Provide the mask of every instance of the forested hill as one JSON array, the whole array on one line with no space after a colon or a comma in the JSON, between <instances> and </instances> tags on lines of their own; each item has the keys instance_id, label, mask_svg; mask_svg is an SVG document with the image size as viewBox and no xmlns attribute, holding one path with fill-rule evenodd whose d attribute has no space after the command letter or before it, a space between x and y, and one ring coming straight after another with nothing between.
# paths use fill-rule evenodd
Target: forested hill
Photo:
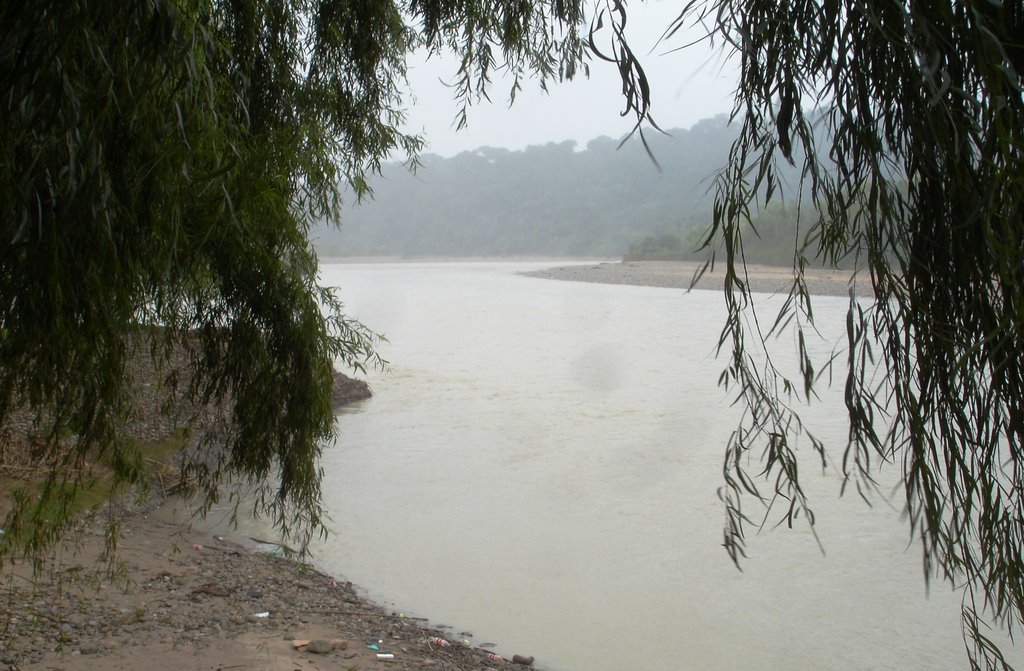
<instances>
[{"instance_id":1,"label":"forested hill","mask_svg":"<svg viewBox=\"0 0 1024 671\"><path fill-rule=\"evenodd\" d=\"M734 133L723 116L701 121L690 129L671 129L666 136L650 130L644 133L661 170L648 157L638 135L631 138L619 149L617 140L605 137L592 140L581 150L574 142L554 143L514 151L485 147L447 159L427 153L415 175L399 164L385 164L381 176L373 182L374 199L344 210L341 231L321 225L312 235L322 255L560 255L621 256L642 239L667 233L687 240L692 229L704 230L709 221L714 173L725 164Z\"/></svg>"}]
</instances>

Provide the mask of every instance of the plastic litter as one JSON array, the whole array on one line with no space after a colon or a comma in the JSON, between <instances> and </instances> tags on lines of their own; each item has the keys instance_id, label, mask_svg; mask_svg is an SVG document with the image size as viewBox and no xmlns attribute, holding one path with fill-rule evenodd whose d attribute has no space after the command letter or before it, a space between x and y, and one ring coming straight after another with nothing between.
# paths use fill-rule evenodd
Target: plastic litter
<instances>
[{"instance_id":1,"label":"plastic litter","mask_svg":"<svg viewBox=\"0 0 1024 671\"><path fill-rule=\"evenodd\" d=\"M254 617L259 618L266 618L270 616L270 613L266 611L262 612L254 613Z\"/></svg>"},{"instance_id":2,"label":"plastic litter","mask_svg":"<svg viewBox=\"0 0 1024 671\"><path fill-rule=\"evenodd\" d=\"M448 647L452 644L448 641L440 637L430 638L429 643L438 647Z\"/></svg>"},{"instance_id":3,"label":"plastic litter","mask_svg":"<svg viewBox=\"0 0 1024 671\"><path fill-rule=\"evenodd\" d=\"M378 653L376 656L378 660L392 660L396 657L391 653Z\"/></svg>"},{"instance_id":4,"label":"plastic litter","mask_svg":"<svg viewBox=\"0 0 1024 671\"><path fill-rule=\"evenodd\" d=\"M504 658L494 653L490 653L486 656L488 660L494 662L504 661Z\"/></svg>"}]
</instances>

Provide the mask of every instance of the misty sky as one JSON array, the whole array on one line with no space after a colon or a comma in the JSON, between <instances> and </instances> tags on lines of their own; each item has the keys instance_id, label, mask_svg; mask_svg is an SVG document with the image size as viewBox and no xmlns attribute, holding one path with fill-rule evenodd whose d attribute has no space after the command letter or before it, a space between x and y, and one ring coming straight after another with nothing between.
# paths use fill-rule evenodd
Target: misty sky
<instances>
[{"instance_id":1,"label":"misty sky","mask_svg":"<svg viewBox=\"0 0 1024 671\"><path fill-rule=\"evenodd\" d=\"M511 108L508 104L509 83L494 77L490 105L485 101L470 110L469 127L456 133L452 124L458 109L451 92L440 80L451 81L458 65L454 59L442 60L411 60L409 76L415 100L408 113L408 131L423 133L428 143L426 151L446 156L483 146L519 149L529 145L574 139L582 149L588 140L604 135L617 138L628 132L633 125L630 117L622 117L621 86L615 66L599 61L592 62L589 80L579 76L575 81L552 85L546 95L535 82L526 82ZM628 33L634 52L641 61L652 85L653 117L662 128L688 128L701 119L730 111L736 80L735 65L702 43L670 54L664 52L694 40L700 33L676 34L670 43L654 46L683 3L654 1L629 5Z\"/></svg>"}]
</instances>

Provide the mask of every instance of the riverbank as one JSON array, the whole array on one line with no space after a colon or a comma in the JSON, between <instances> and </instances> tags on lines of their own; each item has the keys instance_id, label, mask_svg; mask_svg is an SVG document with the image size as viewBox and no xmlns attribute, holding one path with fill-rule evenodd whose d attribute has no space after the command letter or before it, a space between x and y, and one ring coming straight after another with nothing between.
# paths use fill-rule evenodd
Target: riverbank
<instances>
[{"instance_id":1,"label":"riverbank","mask_svg":"<svg viewBox=\"0 0 1024 671\"><path fill-rule=\"evenodd\" d=\"M3 565L0 571L0 664L5 671L108 671L145 669L149 671L260 669L265 671L401 669L407 671L475 671L513 666L512 662L487 659L493 646L471 643L471 634L392 611L366 598L351 583L284 556L281 547L211 525L195 526L175 510L180 500L164 497L162 479L151 488L156 499L128 511L114 502L87 519L52 552L40 573L24 562ZM131 439L157 444L175 434L176 419L159 412L168 399L148 358L141 354L132 361L137 418L124 428ZM0 434L0 520L6 511L11 483L42 476L32 459L31 421L17 413ZM336 408L370 395L366 382L335 373L333 403ZM107 512L119 517L114 564L105 559ZM200 424L217 420L214 409L180 406L177 410ZM183 354L175 353L174 363L184 365Z\"/></svg>"},{"instance_id":2,"label":"riverbank","mask_svg":"<svg viewBox=\"0 0 1024 671\"><path fill-rule=\"evenodd\" d=\"M366 599L349 583L268 551L276 548L250 539L207 534L189 526L161 520L158 513L127 515L117 534L117 569L112 575L102 558L104 521L84 525L75 544L64 543L41 575L34 575L24 563L4 568L0 617L3 633L0 654L4 667L21 670L106 671L144 668L148 671L259 669L267 671L400 669L465 671L515 666L510 662L488 660L489 648L467 642L471 635L391 611ZM438 638L450 641L450 645L437 645Z\"/></svg>"},{"instance_id":3,"label":"riverbank","mask_svg":"<svg viewBox=\"0 0 1024 671\"><path fill-rule=\"evenodd\" d=\"M521 273L527 276L556 280L631 285L684 289L690 288L694 277L702 264L693 262L657 261L630 261L557 266L547 269ZM859 277L853 278L849 271L833 271L822 269L806 269L805 276L808 289L812 295L849 296L851 289L857 297L871 296L870 281ZM788 293L792 285L792 268L750 264L746 268L745 280L755 293ZM717 264L713 270L709 269L692 288L696 289L721 290L724 282L724 264Z\"/></svg>"}]
</instances>

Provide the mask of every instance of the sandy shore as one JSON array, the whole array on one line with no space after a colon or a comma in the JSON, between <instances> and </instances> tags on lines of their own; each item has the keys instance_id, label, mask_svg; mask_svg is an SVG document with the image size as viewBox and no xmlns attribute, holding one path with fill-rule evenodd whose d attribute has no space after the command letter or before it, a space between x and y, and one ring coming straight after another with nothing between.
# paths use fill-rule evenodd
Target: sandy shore
<instances>
[{"instance_id":1,"label":"sandy shore","mask_svg":"<svg viewBox=\"0 0 1024 671\"><path fill-rule=\"evenodd\" d=\"M118 537L117 556L123 570L111 577L99 557L103 547L102 523L84 527L77 545L65 544L40 576L22 564L4 567L0 624L0 659L5 670L107 671L135 669L154 671L253 669L276 671L399 669L477 671L486 668L524 668L509 661L487 659L494 645L471 642L472 635L385 609L361 596L351 584L270 552L277 546L260 544L248 538L214 535L161 519L158 513L129 515L124 521Z\"/></svg>"},{"instance_id":2,"label":"sandy shore","mask_svg":"<svg viewBox=\"0 0 1024 671\"><path fill-rule=\"evenodd\" d=\"M635 261L631 262L567 265L543 270L523 273L528 276L558 280L647 286L686 289L690 287L695 273L701 265L693 262ZM808 269L805 274L809 291L812 295L849 296L851 289L858 296L870 296L870 286L865 279L851 278L850 272ZM746 269L746 280L756 293L788 293L792 285L792 269L787 267L748 265ZM724 278L724 265L718 263L714 270L706 272L694 288L699 289L721 290Z\"/></svg>"}]
</instances>

